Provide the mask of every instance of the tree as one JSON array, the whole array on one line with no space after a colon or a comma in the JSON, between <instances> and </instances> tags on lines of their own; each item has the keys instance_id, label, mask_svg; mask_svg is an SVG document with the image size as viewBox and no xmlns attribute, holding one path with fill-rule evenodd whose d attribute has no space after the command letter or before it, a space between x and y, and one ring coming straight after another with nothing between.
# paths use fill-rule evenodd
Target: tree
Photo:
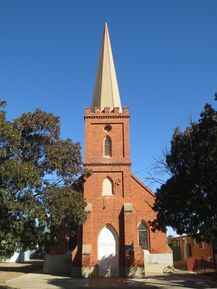
<instances>
[{"instance_id":1,"label":"tree","mask_svg":"<svg viewBox=\"0 0 217 289\"><path fill-rule=\"evenodd\" d=\"M170 152L166 154L165 164L170 174L170 178L156 191L156 200L154 205L154 209L157 213L157 217L152 224L153 230L157 229L164 230L166 225L176 229L178 234L187 234L197 239L213 242L217 239L217 112L212 106L207 104L202 112L198 121L190 124L183 132L178 128L175 129L172 139Z\"/></svg>"},{"instance_id":2,"label":"tree","mask_svg":"<svg viewBox=\"0 0 217 289\"><path fill-rule=\"evenodd\" d=\"M47 113L37 109L32 113L24 113L18 118L11 122L6 119L6 112L2 109L0 112L0 257L8 257L18 248L23 250L35 248L37 246L44 249L56 242L61 228L73 233L73 228L83 223L85 219L85 214L84 210L85 204L81 193L73 189L76 181L83 171L79 143L73 143L70 139L60 140L60 129L59 118ZM6 103L1 101L0 106L3 107Z\"/></svg>"}]
</instances>

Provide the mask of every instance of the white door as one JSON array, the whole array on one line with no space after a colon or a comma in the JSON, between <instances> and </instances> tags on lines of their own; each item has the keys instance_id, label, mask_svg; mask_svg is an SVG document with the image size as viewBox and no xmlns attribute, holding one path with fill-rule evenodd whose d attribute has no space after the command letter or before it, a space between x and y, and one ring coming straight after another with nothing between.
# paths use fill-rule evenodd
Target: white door
<instances>
[{"instance_id":1,"label":"white door","mask_svg":"<svg viewBox=\"0 0 217 289\"><path fill-rule=\"evenodd\" d=\"M117 235L114 230L109 226L105 226L101 231L98 238L98 270L99 276L107 277L114 276L118 276L118 259L117 240Z\"/></svg>"}]
</instances>

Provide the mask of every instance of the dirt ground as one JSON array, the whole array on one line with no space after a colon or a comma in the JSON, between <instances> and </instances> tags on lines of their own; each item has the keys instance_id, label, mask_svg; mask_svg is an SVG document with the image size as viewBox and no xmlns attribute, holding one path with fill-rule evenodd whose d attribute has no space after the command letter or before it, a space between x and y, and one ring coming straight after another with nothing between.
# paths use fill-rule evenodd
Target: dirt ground
<instances>
[{"instance_id":1,"label":"dirt ground","mask_svg":"<svg viewBox=\"0 0 217 289\"><path fill-rule=\"evenodd\" d=\"M30 261L23 263L0 263L0 283L2 283L6 282L6 281L24 274L34 272L40 272L42 269L43 265L43 261L41 260L32 260L34 261Z\"/></svg>"}]
</instances>

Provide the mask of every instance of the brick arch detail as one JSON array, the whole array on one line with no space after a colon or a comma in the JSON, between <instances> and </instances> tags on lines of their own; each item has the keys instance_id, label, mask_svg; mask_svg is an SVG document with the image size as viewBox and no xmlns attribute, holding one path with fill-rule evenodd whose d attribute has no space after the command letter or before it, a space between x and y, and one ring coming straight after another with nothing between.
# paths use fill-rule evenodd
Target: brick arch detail
<instances>
[{"instance_id":1,"label":"brick arch detail","mask_svg":"<svg viewBox=\"0 0 217 289\"><path fill-rule=\"evenodd\" d=\"M119 235L115 227L109 223L106 223L106 224L102 226L99 228L98 237L99 237L100 232L104 229L102 228L107 228L112 231L116 234L117 238L119 238Z\"/></svg>"}]
</instances>

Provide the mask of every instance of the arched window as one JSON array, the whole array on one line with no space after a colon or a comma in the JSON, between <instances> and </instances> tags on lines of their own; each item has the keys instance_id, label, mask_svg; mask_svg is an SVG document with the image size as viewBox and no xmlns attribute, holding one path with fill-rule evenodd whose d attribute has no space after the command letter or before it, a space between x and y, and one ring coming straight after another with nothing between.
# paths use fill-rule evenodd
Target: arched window
<instances>
[{"instance_id":1,"label":"arched window","mask_svg":"<svg viewBox=\"0 0 217 289\"><path fill-rule=\"evenodd\" d=\"M148 232L148 228L146 224L142 221L142 223L141 221L138 227L138 233L139 243L140 247L144 250L148 250L149 248L149 243L148 238L149 240Z\"/></svg>"},{"instance_id":2,"label":"arched window","mask_svg":"<svg viewBox=\"0 0 217 289\"><path fill-rule=\"evenodd\" d=\"M112 143L111 138L107 135L105 139L104 140L104 156L107 157L111 157L112 155Z\"/></svg>"},{"instance_id":3,"label":"arched window","mask_svg":"<svg viewBox=\"0 0 217 289\"><path fill-rule=\"evenodd\" d=\"M113 195L113 184L112 180L108 177L105 179L104 180L102 186L102 195L109 196Z\"/></svg>"}]
</instances>

